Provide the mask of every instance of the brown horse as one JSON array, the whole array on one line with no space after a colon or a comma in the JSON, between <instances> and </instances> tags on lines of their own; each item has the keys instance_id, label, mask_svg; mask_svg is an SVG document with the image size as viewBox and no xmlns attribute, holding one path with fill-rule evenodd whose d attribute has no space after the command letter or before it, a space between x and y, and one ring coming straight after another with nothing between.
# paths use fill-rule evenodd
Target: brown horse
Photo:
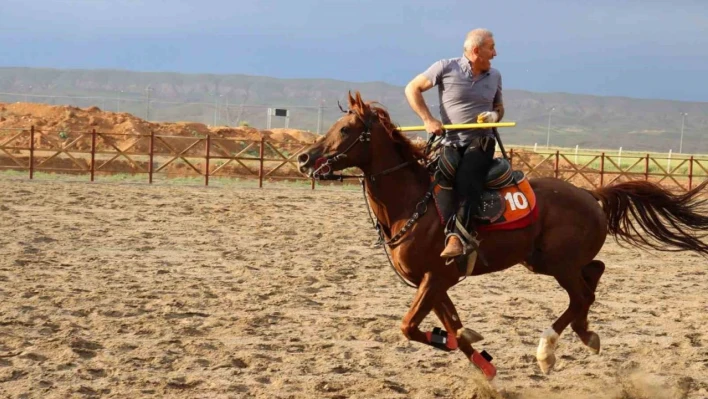
<instances>
[{"instance_id":1,"label":"brown horse","mask_svg":"<svg viewBox=\"0 0 708 399\"><path fill-rule=\"evenodd\" d=\"M600 349L600 337L588 328L588 312L595 299L595 291L605 268L603 262L594 259L605 242L608 232L616 239L640 248L668 251L691 250L708 257L708 245L703 241L708 224L704 199L700 195L708 181L685 194L675 195L650 182L633 181L589 191L555 178L540 178L530 180L537 199L538 219L530 226L515 230L481 232L480 258L474 268L472 276L500 271L521 263L536 273L553 276L569 295L569 307L541 336L537 357L541 369L547 374L555 363L555 346L560 335L569 324L585 345L597 353ZM491 379L496 371L477 361L480 355L471 345L482 339L481 335L464 327L446 291L460 281L461 272L439 256L443 248L443 226L433 206L426 206L431 181L429 171L421 164L425 154L399 132L384 109L363 101L357 91L354 98L349 94L349 111L332 125L324 137L303 152L298 159L301 171L311 175L357 167L364 173L365 191L373 213L381 226L384 237L390 244L392 262L397 272L418 287L415 298L402 323L402 332L408 339L432 345L430 336L419 329L420 324L432 309L463 353ZM641 235L637 227L645 231Z\"/></svg>"}]
</instances>

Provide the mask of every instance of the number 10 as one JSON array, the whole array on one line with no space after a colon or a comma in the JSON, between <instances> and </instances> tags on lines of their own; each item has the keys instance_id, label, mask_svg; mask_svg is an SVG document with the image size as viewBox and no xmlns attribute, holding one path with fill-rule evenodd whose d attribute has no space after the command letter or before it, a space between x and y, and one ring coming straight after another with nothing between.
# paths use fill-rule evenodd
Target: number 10
<instances>
[{"instance_id":1,"label":"number 10","mask_svg":"<svg viewBox=\"0 0 708 399\"><path fill-rule=\"evenodd\" d=\"M528 202L526 198L523 193L519 192L513 192L515 193L508 192L504 198L508 202L510 207L512 211L519 209L526 209L528 206Z\"/></svg>"}]
</instances>

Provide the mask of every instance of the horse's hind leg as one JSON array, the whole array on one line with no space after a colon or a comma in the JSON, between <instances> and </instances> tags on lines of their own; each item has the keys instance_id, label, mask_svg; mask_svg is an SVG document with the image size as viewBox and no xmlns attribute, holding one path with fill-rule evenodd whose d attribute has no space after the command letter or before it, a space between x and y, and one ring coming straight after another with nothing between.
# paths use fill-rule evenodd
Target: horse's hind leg
<instances>
[{"instance_id":1,"label":"horse's hind leg","mask_svg":"<svg viewBox=\"0 0 708 399\"><path fill-rule=\"evenodd\" d=\"M570 323L576 320L584 311L590 305L586 305L592 293L580 273L580 268L557 268L570 274L560 275L553 275L559 283L567 292L569 297L569 306L557 320L553 323L552 327L546 330L542 335L537 351L537 359L541 370L545 373L549 373L555 364L555 348L560 335Z\"/></svg>"},{"instance_id":2,"label":"horse's hind leg","mask_svg":"<svg viewBox=\"0 0 708 399\"><path fill-rule=\"evenodd\" d=\"M594 302L595 298L594 292L595 292L599 281L605 269L604 263L595 259L587 265L583 267L581 271L583 279L590 291L590 295L586 299L585 308L571 324L572 329L577 333L582 342L596 353L600 352L600 337L595 333L588 330L588 322L587 318L590 307Z\"/></svg>"}]
</instances>

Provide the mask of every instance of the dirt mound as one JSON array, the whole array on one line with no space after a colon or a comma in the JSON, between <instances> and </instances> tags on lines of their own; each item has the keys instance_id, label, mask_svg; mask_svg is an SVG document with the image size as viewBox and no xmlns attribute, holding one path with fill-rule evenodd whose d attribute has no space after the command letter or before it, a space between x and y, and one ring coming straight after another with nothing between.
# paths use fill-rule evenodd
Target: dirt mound
<instances>
[{"instance_id":1,"label":"dirt mound","mask_svg":"<svg viewBox=\"0 0 708 399\"><path fill-rule=\"evenodd\" d=\"M41 132L62 134L70 137L95 130L100 133L113 134L143 134L148 135L152 132L158 135L197 137L205 137L209 135L220 138L252 141L259 140L263 137L270 141L300 144L310 144L318 137L314 133L295 129L283 129L261 130L250 127L232 127L222 126L210 127L202 123L186 122L149 122L128 113L120 113L104 111L97 107L81 108L70 106L59 106L31 103L0 103L0 129L26 129L33 125ZM118 145L131 138L116 139Z\"/></svg>"},{"instance_id":2,"label":"dirt mound","mask_svg":"<svg viewBox=\"0 0 708 399\"><path fill-rule=\"evenodd\" d=\"M51 157L46 164L42 155L35 155L36 162L47 168L58 168L79 173L88 168L90 159L84 154L92 148L92 138L90 134L94 129L97 133L96 148L97 153L114 153L118 150L128 154L124 159L111 160L110 167L101 169L112 172L128 172L147 169L147 162L133 157L148 154L150 147L150 134L155 133L154 154L177 154L188 157L202 157L206 148L205 143L197 140L208 137L212 138L211 157L236 156L257 157L259 143L263 138L268 142L264 154L266 159L280 162L315 141L318 136L310 132L294 129L261 130L251 127L208 126L202 123L186 122L149 122L128 113L106 112L95 106L84 108L31 103L0 103L0 138L13 129L29 130L31 126L35 126L34 148L39 151L56 151L63 148L74 153L69 157ZM0 166L7 167L29 162L27 155L16 149L11 151L11 159L0 154ZM11 139L13 147L29 148L30 134L24 134ZM167 171L171 173L193 172L192 168L178 161L169 165ZM278 168L271 176L301 176L291 166ZM221 173L239 173L239 163L235 162L223 169Z\"/></svg>"},{"instance_id":3,"label":"dirt mound","mask_svg":"<svg viewBox=\"0 0 708 399\"><path fill-rule=\"evenodd\" d=\"M318 136L312 132L300 130L292 129L280 128L270 129L272 133L271 137L276 141L291 141L299 143L312 143L316 140Z\"/></svg>"}]
</instances>

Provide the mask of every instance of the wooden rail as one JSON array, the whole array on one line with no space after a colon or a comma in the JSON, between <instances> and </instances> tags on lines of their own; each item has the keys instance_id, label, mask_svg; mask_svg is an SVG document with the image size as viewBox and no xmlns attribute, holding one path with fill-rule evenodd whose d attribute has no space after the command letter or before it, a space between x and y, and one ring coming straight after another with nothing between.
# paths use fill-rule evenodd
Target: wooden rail
<instances>
[{"instance_id":1,"label":"wooden rail","mask_svg":"<svg viewBox=\"0 0 708 399\"><path fill-rule=\"evenodd\" d=\"M0 169L27 170L31 180L37 171L88 174L92 182L98 173L111 174L119 173L146 174L149 183L153 183L155 175L159 173L172 174L177 167L185 169L177 174L203 176L205 186L215 177L236 177L257 178L260 188L265 180L284 179L311 180L298 170L297 158L308 146L298 143L284 143L266 140L244 140L211 136L174 136L154 134L121 134L92 131L75 133L71 135L44 132L32 126L28 129L0 130ZM521 151L511 148L508 154L515 168L524 171L528 177L553 177L590 188L596 188L622 181L637 179L648 180L683 191L689 190L702 181L708 179L708 160L694 157L668 159L649 155L621 155L562 153L558 151L545 152ZM583 158L580 163L571 162L572 156ZM315 181L310 180L314 190Z\"/></svg>"}]
</instances>

